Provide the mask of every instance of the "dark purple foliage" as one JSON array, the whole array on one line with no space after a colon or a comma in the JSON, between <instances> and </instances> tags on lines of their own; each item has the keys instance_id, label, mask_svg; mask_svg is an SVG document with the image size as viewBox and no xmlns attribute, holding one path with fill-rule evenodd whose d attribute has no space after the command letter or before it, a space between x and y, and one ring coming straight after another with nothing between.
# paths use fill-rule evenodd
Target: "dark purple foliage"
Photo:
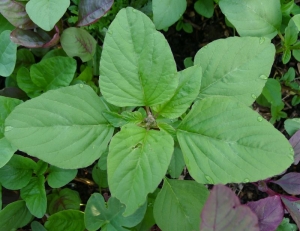
<instances>
[{"instance_id":1,"label":"dark purple foliage","mask_svg":"<svg viewBox=\"0 0 300 231\"><path fill-rule=\"evenodd\" d=\"M257 215L259 224L260 231L275 231L277 227L278 227L282 220L284 215L284 209L282 205L281 200L279 196L273 196L271 197L265 198L258 201L252 202L247 203L247 204L256 215Z\"/></svg>"},{"instance_id":2,"label":"dark purple foliage","mask_svg":"<svg viewBox=\"0 0 300 231\"><path fill-rule=\"evenodd\" d=\"M300 159L300 130L298 131L291 137L289 141L291 144L293 148L295 153L294 156L294 164L297 165L299 163Z\"/></svg>"},{"instance_id":3,"label":"dark purple foliage","mask_svg":"<svg viewBox=\"0 0 300 231\"><path fill-rule=\"evenodd\" d=\"M3 96L12 98L16 98L22 100L28 99L28 97L25 92L24 92L20 89L16 87L6 87L8 88L4 88L0 90L0 95Z\"/></svg>"},{"instance_id":4,"label":"dark purple foliage","mask_svg":"<svg viewBox=\"0 0 300 231\"><path fill-rule=\"evenodd\" d=\"M281 196L281 199L284 204L287 211L288 211L295 222L297 225L299 229L300 226L300 200L290 200L286 197L285 196Z\"/></svg>"},{"instance_id":5,"label":"dark purple foliage","mask_svg":"<svg viewBox=\"0 0 300 231\"><path fill-rule=\"evenodd\" d=\"M77 26L85 26L93 23L99 19L110 9L114 2L114 0L103 0L99 1L89 0L81 0L79 3L79 9L78 22Z\"/></svg>"},{"instance_id":6,"label":"dark purple foliage","mask_svg":"<svg viewBox=\"0 0 300 231\"><path fill-rule=\"evenodd\" d=\"M215 185L211 192L209 197L205 204L201 214L202 221L200 229L202 231L231 231L235 230L244 231L259 231L258 222L257 216L253 213L249 207L245 205L241 205L239 199L232 190L227 187L223 185Z\"/></svg>"},{"instance_id":7,"label":"dark purple foliage","mask_svg":"<svg viewBox=\"0 0 300 231\"><path fill-rule=\"evenodd\" d=\"M271 182L275 183L281 186L287 193L297 195L295 194L300 194L300 173L292 172L290 173L288 173L282 177L278 180L272 181Z\"/></svg>"},{"instance_id":8,"label":"dark purple foliage","mask_svg":"<svg viewBox=\"0 0 300 231\"><path fill-rule=\"evenodd\" d=\"M32 29L36 27L29 17L25 9L25 5L21 3L11 0L0 0L0 13L13 25L18 28L27 29Z\"/></svg>"},{"instance_id":9,"label":"dark purple foliage","mask_svg":"<svg viewBox=\"0 0 300 231\"><path fill-rule=\"evenodd\" d=\"M30 30L22 30L17 28L11 32L11 40L15 43L23 46L29 48L45 48L54 46L58 43L60 38L59 33L58 27L56 25L55 28L55 32L52 38L44 31L40 30L36 30L39 32L35 32Z\"/></svg>"}]
</instances>

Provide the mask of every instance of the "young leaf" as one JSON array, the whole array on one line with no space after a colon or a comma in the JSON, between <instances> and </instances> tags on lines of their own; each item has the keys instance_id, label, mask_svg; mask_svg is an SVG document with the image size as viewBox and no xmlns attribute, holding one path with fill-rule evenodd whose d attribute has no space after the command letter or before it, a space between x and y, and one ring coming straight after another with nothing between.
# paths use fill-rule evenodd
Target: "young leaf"
<instances>
[{"instance_id":1,"label":"young leaf","mask_svg":"<svg viewBox=\"0 0 300 231\"><path fill-rule=\"evenodd\" d=\"M261 116L243 104L225 97L208 97L197 102L189 113L183 120L177 129L177 136L188 170L191 175L198 183L211 184L239 182L252 182L266 178L280 173L289 167L294 158L294 153L292 147L283 135L275 129L269 122L264 120Z\"/></svg>"},{"instance_id":2,"label":"young leaf","mask_svg":"<svg viewBox=\"0 0 300 231\"><path fill-rule=\"evenodd\" d=\"M85 224L88 230L98 230L101 226L101 230L111 230L124 231L129 230L124 228L125 227L129 228L134 226L138 224L143 218L146 211L147 205L146 203L141 207L133 214L130 216L125 217L122 215L125 209L125 206L119 202L119 200L111 196L106 205L102 195L98 193L94 193L89 199L86 206L85 213Z\"/></svg>"},{"instance_id":3,"label":"young leaf","mask_svg":"<svg viewBox=\"0 0 300 231\"><path fill-rule=\"evenodd\" d=\"M38 85L34 84L31 78L29 70L25 67L20 67L20 68L17 73L17 78L16 76L17 83L20 89L21 89L31 98L33 98L42 94L42 88L37 86Z\"/></svg>"},{"instance_id":4,"label":"young leaf","mask_svg":"<svg viewBox=\"0 0 300 231\"><path fill-rule=\"evenodd\" d=\"M114 0L95 1L91 0L81 0L80 2L79 0L78 11L78 22L77 26L86 26L93 23L99 19L104 15L105 15L107 11L111 8L114 2Z\"/></svg>"},{"instance_id":5,"label":"young leaf","mask_svg":"<svg viewBox=\"0 0 300 231\"><path fill-rule=\"evenodd\" d=\"M64 14L69 6L70 4L70 0L30 0L26 5L26 11L33 22L35 23L45 31L49 31L53 29L55 25Z\"/></svg>"},{"instance_id":6,"label":"young leaf","mask_svg":"<svg viewBox=\"0 0 300 231\"><path fill-rule=\"evenodd\" d=\"M247 204L253 212L257 215L260 231L269 231L274 230L278 227L282 220L284 216L284 209L282 205L281 200L279 196L271 196L273 197L269 197L253 202L248 202Z\"/></svg>"},{"instance_id":7,"label":"young leaf","mask_svg":"<svg viewBox=\"0 0 300 231\"><path fill-rule=\"evenodd\" d=\"M293 136L299 129L300 131L300 118L295 118L291 119L286 119L284 122L284 126L287 132L290 136Z\"/></svg>"},{"instance_id":8,"label":"young leaf","mask_svg":"<svg viewBox=\"0 0 300 231\"><path fill-rule=\"evenodd\" d=\"M261 38L253 38L249 37L245 38L235 37L230 38L217 40L204 47L196 54L194 63L202 67L203 74L200 92L200 97L205 97L213 95L217 95L226 96L237 99L239 102L243 102L248 105L251 105L260 94L268 78L273 63L275 52L274 44L271 44L269 39Z\"/></svg>"},{"instance_id":9,"label":"young leaf","mask_svg":"<svg viewBox=\"0 0 300 231\"><path fill-rule=\"evenodd\" d=\"M279 105L282 103L281 92L281 86L279 82L277 80L269 78L266 83L263 89L262 93L263 95L268 101L270 103L273 105Z\"/></svg>"},{"instance_id":10,"label":"young leaf","mask_svg":"<svg viewBox=\"0 0 300 231\"><path fill-rule=\"evenodd\" d=\"M32 231L47 231L42 224L37 221L33 221L31 224L31 227Z\"/></svg>"},{"instance_id":11,"label":"young leaf","mask_svg":"<svg viewBox=\"0 0 300 231\"><path fill-rule=\"evenodd\" d=\"M76 69L76 62L73 58L65 57L53 57L51 58L45 59L38 63L31 66L30 71L30 75L33 83L40 88L46 91L63 87L68 86L71 82L74 76Z\"/></svg>"},{"instance_id":12,"label":"young leaf","mask_svg":"<svg viewBox=\"0 0 300 231\"><path fill-rule=\"evenodd\" d=\"M96 41L87 31L81 28L69 27L71 28L66 29L61 36L61 44L64 50L67 54L67 55L71 57L78 56L83 61L81 62L86 62L92 59L94 54L95 54L97 41L96 43Z\"/></svg>"},{"instance_id":13,"label":"young leaf","mask_svg":"<svg viewBox=\"0 0 300 231\"><path fill-rule=\"evenodd\" d=\"M16 59L17 45L10 40L10 31L6 30L7 31L3 31L0 35L0 42L1 40L0 47L0 76L7 77L13 72L16 63Z\"/></svg>"},{"instance_id":14,"label":"young leaf","mask_svg":"<svg viewBox=\"0 0 300 231\"><path fill-rule=\"evenodd\" d=\"M8 204L4 209L0 211L0 224L1 230L14 230L22 227L26 225L32 220L32 216L28 209L27 208L25 202L21 200Z\"/></svg>"},{"instance_id":15,"label":"young leaf","mask_svg":"<svg viewBox=\"0 0 300 231\"><path fill-rule=\"evenodd\" d=\"M92 177L95 183L101 187L102 188L107 188L109 187L107 177L107 170L105 169L106 170L101 170L99 167L99 165L95 165L93 168L92 173Z\"/></svg>"},{"instance_id":16,"label":"young leaf","mask_svg":"<svg viewBox=\"0 0 300 231\"><path fill-rule=\"evenodd\" d=\"M37 177L32 177L30 181L25 187L20 190L21 197L26 203L27 208L28 208L32 215L33 215L39 218L42 218L46 212L47 205L47 201L44 182L45 180L44 176L39 176Z\"/></svg>"},{"instance_id":17,"label":"young leaf","mask_svg":"<svg viewBox=\"0 0 300 231\"><path fill-rule=\"evenodd\" d=\"M16 27L21 28L25 30L34 28L36 26L35 25L31 20L28 15L23 4L13 0L1 0L0 3L0 12L10 23Z\"/></svg>"},{"instance_id":18,"label":"young leaf","mask_svg":"<svg viewBox=\"0 0 300 231\"><path fill-rule=\"evenodd\" d=\"M168 168L168 172L172 178L179 178L180 174L181 174L185 165L185 164L182 152L180 148L176 146L175 145L174 150L170 164Z\"/></svg>"},{"instance_id":19,"label":"young leaf","mask_svg":"<svg viewBox=\"0 0 300 231\"><path fill-rule=\"evenodd\" d=\"M178 73L179 80L179 84L174 94L171 99L163 104L157 105L152 107L154 111L165 117L172 119L178 118L180 116L189 108L191 104L196 98L199 93L200 87L201 86L202 70L200 66L193 66Z\"/></svg>"},{"instance_id":20,"label":"young leaf","mask_svg":"<svg viewBox=\"0 0 300 231\"><path fill-rule=\"evenodd\" d=\"M128 106L150 106L163 103L172 97L178 85L176 66L171 50L166 40L162 34L156 30L151 20L141 12L130 7L120 10L115 19L111 24L105 37L100 65L100 78L99 82L101 92L106 100L110 103L121 107Z\"/></svg>"},{"instance_id":21,"label":"young leaf","mask_svg":"<svg viewBox=\"0 0 300 231\"><path fill-rule=\"evenodd\" d=\"M286 192L290 194L294 194L296 195L300 194L300 173L295 172L291 172L286 174L279 179L278 180L270 181L281 186Z\"/></svg>"},{"instance_id":22,"label":"young leaf","mask_svg":"<svg viewBox=\"0 0 300 231\"><path fill-rule=\"evenodd\" d=\"M282 60L283 64L287 64L290 60L291 58L291 50L288 48L286 48L283 53L282 58Z\"/></svg>"},{"instance_id":23,"label":"young leaf","mask_svg":"<svg viewBox=\"0 0 300 231\"><path fill-rule=\"evenodd\" d=\"M259 37L263 36L267 37L271 39L276 36L277 32L280 28L282 17L280 1L276 0L254 0L250 1L246 0L220 0L219 5L222 11L228 19L235 27L240 35L241 36L248 36Z\"/></svg>"},{"instance_id":24,"label":"young leaf","mask_svg":"<svg viewBox=\"0 0 300 231\"><path fill-rule=\"evenodd\" d=\"M12 190L17 190L22 188L28 184L32 176L33 171L36 167L36 163L32 160L28 158L18 155L13 155L9 162L4 166L5 167L0 168L0 183L6 188Z\"/></svg>"},{"instance_id":25,"label":"young leaf","mask_svg":"<svg viewBox=\"0 0 300 231\"><path fill-rule=\"evenodd\" d=\"M56 213L60 211L71 209L75 210L79 210L80 208L80 204L81 202L80 197L78 192L67 188L65 188L61 190L53 190L53 193L48 195L47 197L48 205L47 212L51 215Z\"/></svg>"},{"instance_id":26,"label":"young leaf","mask_svg":"<svg viewBox=\"0 0 300 231\"><path fill-rule=\"evenodd\" d=\"M187 4L186 0L175 0L177 1L169 0L154 0L152 1L153 21L157 30L165 29L173 24L177 21L178 21L185 11L186 10Z\"/></svg>"},{"instance_id":27,"label":"young leaf","mask_svg":"<svg viewBox=\"0 0 300 231\"><path fill-rule=\"evenodd\" d=\"M289 200L286 198L282 196L281 195L281 199L286 209L290 214L294 221L296 223L299 228L300 226L300 212L299 214L300 206L300 200L294 201Z\"/></svg>"},{"instance_id":28,"label":"young leaf","mask_svg":"<svg viewBox=\"0 0 300 231\"><path fill-rule=\"evenodd\" d=\"M294 21L292 20L290 20L288 25L285 29L285 33L284 38L285 38L284 43L286 47L287 45L287 47L294 44L297 40L298 39L298 35L299 31Z\"/></svg>"},{"instance_id":29,"label":"young leaf","mask_svg":"<svg viewBox=\"0 0 300 231\"><path fill-rule=\"evenodd\" d=\"M290 139L289 141L293 148L295 153L294 158L294 163L296 166L299 162L300 160L300 131L297 131ZM285 122L286 129L287 131L287 126ZM287 121L288 120L284 121L287 122Z\"/></svg>"},{"instance_id":30,"label":"young leaf","mask_svg":"<svg viewBox=\"0 0 300 231\"><path fill-rule=\"evenodd\" d=\"M54 214L49 217L45 224L45 228L49 231L64 231L68 230L77 231L83 231L85 230L84 219L84 213L80 211L74 210L65 210Z\"/></svg>"},{"instance_id":31,"label":"young leaf","mask_svg":"<svg viewBox=\"0 0 300 231\"><path fill-rule=\"evenodd\" d=\"M59 188L64 186L72 180L74 179L77 174L77 169L62 169L54 166L50 166L49 170L49 174L47 178L48 183L50 187L55 188Z\"/></svg>"},{"instance_id":32,"label":"young leaf","mask_svg":"<svg viewBox=\"0 0 300 231\"><path fill-rule=\"evenodd\" d=\"M16 150L17 152L17 148L11 145L9 141L4 137L4 131L5 129L4 124L5 120L14 108L22 102L21 100L6 97L0 96L0 145L1 149L0 160L0 168L4 166L10 159L13 155Z\"/></svg>"},{"instance_id":33,"label":"young leaf","mask_svg":"<svg viewBox=\"0 0 300 231\"><path fill-rule=\"evenodd\" d=\"M165 178L163 187L156 198L153 211L155 220L160 228L165 231L171 231L194 230L199 230L200 220L199 214L200 214L205 202L208 197L209 193L206 187L193 181L179 180L172 180Z\"/></svg>"},{"instance_id":34,"label":"young leaf","mask_svg":"<svg viewBox=\"0 0 300 231\"><path fill-rule=\"evenodd\" d=\"M109 126L106 120L101 114L106 109L104 104L90 87L81 84L58 89L47 92L36 98L29 100L15 108L13 112L8 117L5 122L6 137L10 142L21 150L44 161L61 168L74 169L88 166L98 159L105 150L113 132L113 128Z\"/></svg>"},{"instance_id":35,"label":"young leaf","mask_svg":"<svg viewBox=\"0 0 300 231\"><path fill-rule=\"evenodd\" d=\"M36 168L34 170L34 174L39 175L44 175L46 172L48 168L48 163L45 162L41 160L39 160L36 164Z\"/></svg>"},{"instance_id":36,"label":"young leaf","mask_svg":"<svg viewBox=\"0 0 300 231\"><path fill-rule=\"evenodd\" d=\"M211 18L213 16L214 10L214 1L212 0L197 0L194 5L194 9L195 9L197 13L207 18Z\"/></svg>"},{"instance_id":37,"label":"young leaf","mask_svg":"<svg viewBox=\"0 0 300 231\"><path fill-rule=\"evenodd\" d=\"M162 179L166 172L172 156L174 142L171 136L167 133L163 131L149 130L133 125L125 125L120 132L115 135L110 142L109 151L107 162L108 174L108 180L112 196L117 198L126 205L125 216L133 214L139 207L143 205L147 198L147 194L154 191Z\"/></svg>"},{"instance_id":38,"label":"young leaf","mask_svg":"<svg viewBox=\"0 0 300 231\"><path fill-rule=\"evenodd\" d=\"M201 214L202 221L200 229L202 231L231 231L235 230L244 231L259 231L258 224L258 220L256 216L247 205L241 205L238 197L228 187L221 185L215 185L211 192L209 197L205 204Z\"/></svg>"},{"instance_id":39,"label":"young leaf","mask_svg":"<svg viewBox=\"0 0 300 231\"><path fill-rule=\"evenodd\" d=\"M284 218L281 223L276 230L277 231L296 231L298 230L296 225L292 223L290 223L288 218Z\"/></svg>"}]
</instances>

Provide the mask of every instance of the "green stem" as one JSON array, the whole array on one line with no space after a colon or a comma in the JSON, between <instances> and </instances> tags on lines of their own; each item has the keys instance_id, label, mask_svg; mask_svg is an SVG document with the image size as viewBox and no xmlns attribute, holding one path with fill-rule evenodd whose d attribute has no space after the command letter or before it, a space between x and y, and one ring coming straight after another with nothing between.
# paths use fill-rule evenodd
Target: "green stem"
<instances>
[{"instance_id":1,"label":"green stem","mask_svg":"<svg viewBox=\"0 0 300 231\"><path fill-rule=\"evenodd\" d=\"M283 43L285 41L284 36L280 33L282 32L278 31L278 35L282 41Z\"/></svg>"}]
</instances>

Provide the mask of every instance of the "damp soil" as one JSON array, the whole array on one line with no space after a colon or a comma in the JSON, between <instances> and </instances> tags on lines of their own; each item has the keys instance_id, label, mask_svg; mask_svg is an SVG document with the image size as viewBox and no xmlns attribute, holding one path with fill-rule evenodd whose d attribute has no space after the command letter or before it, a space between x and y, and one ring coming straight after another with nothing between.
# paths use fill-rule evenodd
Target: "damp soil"
<instances>
[{"instance_id":1,"label":"damp soil","mask_svg":"<svg viewBox=\"0 0 300 231\"><path fill-rule=\"evenodd\" d=\"M218 8L215 8L215 12L212 18L208 19L198 15L190 4L183 17L184 22L192 24L193 29L193 33L187 33L182 30L177 32L176 25L170 27L167 31L163 33L168 41L176 61L178 71L185 69L184 62L185 58L189 57L193 58L199 49L214 40L237 35L233 29L226 26L224 17ZM93 182L92 173L92 165L91 167L79 170L76 178L65 187L78 191L82 200L82 204L86 204L88 199L92 193L99 192L98 186ZM267 197L268 195L258 190L256 186L251 183L245 184L230 184L228 185L236 194L240 198L242 205L250 201L255 201ZM270 77L282 76L287 71L290 66L296 69L296 76L299 76L300 65L294 59L286 65L283 65L281 61L281 55L277 54L273 65ZM288 118L300 117L300 106L292 107L291 104L292 96L288 95L286 90L283 86L282 95L285 106L283 111L287 113ZM3 189L3 205L13 202L19 198L19 192ZM254 102L253 108L263 116L267 120L271 118L270 108L262 107L255 103ZM280 131L288 138L290 138L285 131L283 125L284 120L275 123L275 127ZM10 96L13 97L16 89L0 90L0 95ZM293 165L285 172L300 172L300 165ZM284 193L282 189L276 184L269 186L276 192ZM104 189L101 192L107 200L110 196L109 191ZM0 89L5 88L5 79L0 77ZM272 42L276 45L281 41L275 37ZM187 171L183 179L192 179ZM153 226L151 230L154 231L161 231L157 226ZM29 226L18 230L28 231L31 230ZM84 211L84 205L80 208ZM210 189L212 185L206 186Z\"/></svg>"}]
</instances>

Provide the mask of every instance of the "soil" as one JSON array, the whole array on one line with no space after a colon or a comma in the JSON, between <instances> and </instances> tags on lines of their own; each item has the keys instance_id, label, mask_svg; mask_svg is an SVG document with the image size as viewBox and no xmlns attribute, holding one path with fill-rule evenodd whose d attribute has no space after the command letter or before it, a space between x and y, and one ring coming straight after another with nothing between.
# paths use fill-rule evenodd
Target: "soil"
<instances>
[{"instance_id":1,"label":"soil","mask_svg":"<svg viewBox=\"0 0 300 231\"><path fill-rule=\"evenodd\" d=\"M183 31L176 31L176 25L170 27L168 31L163 33L168 41L173 52L177 65L178 70L184 70L184 59L188 57L194 57L197 51L206 44L217 39L224 38L235 35L235 31L225 25L224 17L218 8L215 8L215 12L213 17L208 19L198 15L194 10L191 3L184 15L183 14L184 21L191 24L193 28L193 32L189 34ZM93 183L92 174L92 168L80 169L76 178L66 186L79 192L83 204L86 203L91 194L98 191L98 187ZM232 184L228 185L234 190L241 200L241 203L246 203L250 201L255 201L267 197L267 194L260 191L251 183L245 184ZM290 66L294 67L296 71L296 75L299 76L299 71L297 66L297 62L293 60L286 65L282 64L280 55L277 55L271 73L271 77L280 76L287 71ZM284 111L288 114L288 118L300 117L300 107L291 107L291 101L292 97L286 94L286 90L281 93L285 103ZM18 191L10 191L3 189L3 203L6 204L10 203L20 197ZM270 109L262 107L254 103L253 108L259 112L265 119L270 119ZM289 138L283 127L283 121L278 121L274 126ZM293 164L286 172L300 172L300 165L294 166ZM279 186L271 185L272 189L278 192L283 192ZM0 83L1 89L3 89L5 80L4 78L0 78ZM109 191L103 191L104 197L109 198ZM156 225L150 230L155 231L160 230ZM275 38L273 41L275 45L281 41ZM192 179L188 174L184 177L187 179ZM23 228L24 231L30 230L30 228ZM85 210L83 206L81 210Z\"/></svg>"}]
</instances>

